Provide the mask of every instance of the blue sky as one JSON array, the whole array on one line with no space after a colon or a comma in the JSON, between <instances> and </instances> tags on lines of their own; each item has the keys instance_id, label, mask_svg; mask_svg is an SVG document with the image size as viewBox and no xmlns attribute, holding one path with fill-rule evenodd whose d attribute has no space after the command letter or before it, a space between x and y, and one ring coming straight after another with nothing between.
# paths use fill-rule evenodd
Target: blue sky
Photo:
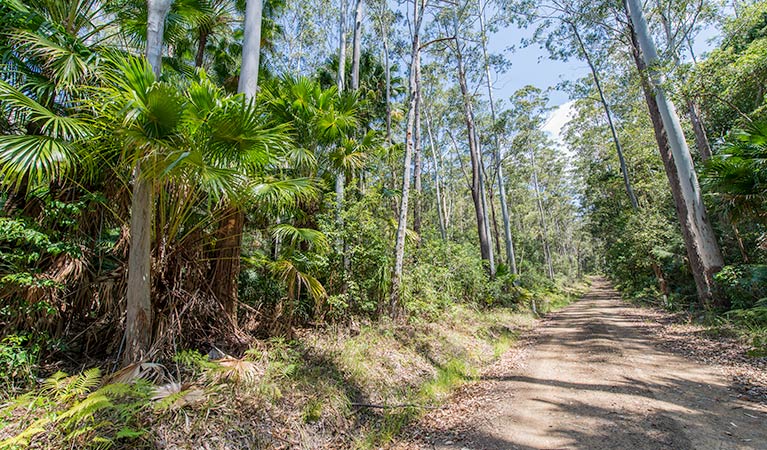
<instances>
[{"instance_id":1,"label":"blue sky","mask_svg":"<svg viewBox=\"0 0 767 450\"><path fill-rule=\"evenodd\" d=\"M494 79L495 97L506 101L517 90L527 85L533 85L542 89L552 87L565 80L575 80L589 74L589 69L585 62L575 58L566 61L552 60L546 50L540 48L537 44L526 47L520 45L521 38L530 38L533 30L524 30L514 26L500 30L489 38L489 48L492 53L498 54L503 53L511 63L511 67L504 73L496 74ZM556 137L568 120L571 105L567 92L552 90L550 94L550 104L554 108L544 129ZM698 57L702 56L716 44L712 41L719 33L713 26L703 30L695 40L694 48ZM516 49L512 52L506 49L512 46Z\"/></svg>"}]
</instances>

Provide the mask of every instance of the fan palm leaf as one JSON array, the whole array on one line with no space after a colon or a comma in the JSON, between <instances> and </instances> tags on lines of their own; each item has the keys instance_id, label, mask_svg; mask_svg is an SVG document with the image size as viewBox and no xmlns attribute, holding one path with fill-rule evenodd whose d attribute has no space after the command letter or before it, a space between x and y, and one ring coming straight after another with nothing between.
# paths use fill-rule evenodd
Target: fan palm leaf
<instances>
[{"instance_id":1,"label":"fan palm leaf","mask_svg":"<svg viewBox=\"0 0 767 450\"><path fill-rule=\"evenodd\" d=\"M329 251L330 247L329 242L325 234L318 230L307 228L301 228L288 224L279 224L272 227L271 232L274 237L290 247L297 248L302 244L306 244L309 250L315 250L321 252Z\"/></svg>"},{"instance_id":2,"label":"fan palm leaf","mask_svg":"<svg viewBox=\"0 0 767 450\"><path fill-rule=\"evenodd\" d=\"M77 151L74 143L86 138L91 134L88 125L76 115L63 116L55 113L6 82L0 79L0 105L17 123L16 129L34 130L34 134L12 134L0 136L0 172L3 184L17 190L21 189L25 183L41 184L64 176L75 164Z\"/></svg>"},{"instance_id":3,"label":"fan palm leaf","mask_svg":"<svg viewBox=\"0 0 767 450\"><path fill-rule=\"evenodd\" d=\"M733 133L733 138L718 151L716 155L707 162L704 172L703 182L710 192L717 194L723 201L735 220L748 216L764 220L767 215L764 204L767 199L767 122L751 124L744 129Z\"/></svg>"}]
</instances>

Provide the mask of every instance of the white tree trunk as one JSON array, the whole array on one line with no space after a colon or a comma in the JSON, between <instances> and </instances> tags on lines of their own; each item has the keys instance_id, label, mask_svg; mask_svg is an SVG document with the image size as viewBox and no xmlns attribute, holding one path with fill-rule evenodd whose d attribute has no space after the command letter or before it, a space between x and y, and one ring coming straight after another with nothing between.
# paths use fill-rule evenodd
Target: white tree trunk
<instances>
[{"instance_id":1,"label":"white tree trunk","mask_svg":"<svg viewBox=\"0 0 767 450\"><path fill-rule=\"evenodd\" d=\"M247 0L245 20L243 51L241 70L238 86L238 92L245 94L247 98L254 98L258 89L258 81L260 58L261 24L262 20L262 0Z\"/></svg>"},{"instance_id":2,"label":"white tree trunk","mask_svg":"<svg viewBox=\"0 0 767 450\"><path fill-rule=\"evenodd\" d=\"M401 312L400 298L401 294L401 282L404 260L404 250L407 227L408 204L411 175L411 166L414 147L414 134L416 118L417 101L420 91L417 74L420 63L420 32L424 10L427 0L413 0L413 31L411 57L411 62L409 70L409 92L408 111L406 125L405 146L401 198L395 244L395 263L391 282L390 313L393 318L397 318Z\"/></svg>"},{"instance_id":3,"label":"white tree trunk","mask_svg":"<svg viewBox=\"0 0 767 450\"><path fill-rule=\"evenodd\" d=\"M346 0L341 0L340 3L339 32L339 56L337 76L336 80L339 93L343 91L345 87L345 74L346 52Z\"/></svg>"},{"instance_id":4,"label":"white tree trunk","mask_svg":"<svg viewBox=\"0 0 767 450\"><path fill-rule=\"evenodd\" d=\"M147 40L146 49L146 58L151 66L156 78L159 78L162 70L162 56L165 20L169 12L172 0L148 0Z\"/></svg>"},{"instance_id":5,"label":"white tree trunk","mask_svg":"<svg viewBox=\"0 0 767 450\"><path fill-rule=\"evenodd\" d=\"M634 210L638 210L638 202L630 182L630 178L627 170L627 166L620 141L617 134L617 131L612 118L612 114L603 91L598 73L576 27L575 23L570 23L571 27L578 42L585 59L591 71L593 79L597 88L606 116L618 157L625 188L630 201Z\"/></svg>"},{"instance_id":6,"label":"white tree trunk","mask_svg":"<svg viewBox=\"0 0 767 450\"><path fill-rule=\"evenodd\" d=\"M352 63L351 86L352 90L356 91L359 89L360 81L360 69L361 47L362 22L363 14L363 4L362 0L357 0L355 11L355 16L352 51L353 51L352 58Z\"/></svg>"},{"instance_id":7,"label":"white tree trunk","mask_svg":"<svg viewBox=\"0 0 767 450\"><path fill-rule=\"evenodd\" d=\"M384 33L383 40L384 63L385 67L385 82L386 114L386 135L385 139L387 144L391 144L391 133L392 123L391 117L392 113L391 102L391 72L389 58L388 35Z\"/></svg>"},{"instance_id":8,"label":"white tree trunk","mask_svg":"<svg viewBox=\"0 0 767 450\"><path fill-rule=\"evenodd\" d=\"M126 300L126 316L125 349L122 363L127 364L144 359L149 352L152 342L153 313L151 295L151 265L152 213L154 185L152 179L142 175L141 159L134 168L131 206L130 231L131 235L128 265L128 274ZM149 0L148 5L147 38L146 57L152 68L156 79L160 77L162 66L162 58L164 23L170 8L171 0Z\"/></svg>"},{"instance_id":9,"label":"white tree trunk","mask_svg":"<svg viewBox=\"0 0 767 450\"><path fill-rule=\"evenodd\" d=\"M499 200L501 204L502 219L504 226L505 247L507 263L512 274L517 274L516 261L514 251L514 246L511 231L510 220L505 188L505 181L502 164L503 156L503 150L500 145L500 141L498 137L498 133L494 131L493 134L495 149L494 153L499 193ZM484 20L484 8L482 4L482 0L478 0L481 36L485 72L492 122L494 127L497 119L494 102L493 87L490 71L489 59L487 49L487 36Z\"/></svg>"},{"instance_id":10,"label":"white tree trunk","mask_svg":"<svg viewBox=\"0 0 767 450\"><path fill-rule=\"evenodd\" d=\"M697 177L687 143L677 114L673 104L667 97L663 87L663 80L656 68L660 62L656 47L651 37L639 0L627 0L627 5L634 30L644 61L650 71L656 101L674 161L680 185L681 197L685 207L686 217L680 217L682 227L688 227L692 237L687 249L689 258L698 260L698 264L692 263L693 272L702 271L696 274L696 287L699 295L704 304L711 304L718 301L716 285L713 277L724 264L722 254L712 228L708 220Z\"/></svg>"}]
</instances>

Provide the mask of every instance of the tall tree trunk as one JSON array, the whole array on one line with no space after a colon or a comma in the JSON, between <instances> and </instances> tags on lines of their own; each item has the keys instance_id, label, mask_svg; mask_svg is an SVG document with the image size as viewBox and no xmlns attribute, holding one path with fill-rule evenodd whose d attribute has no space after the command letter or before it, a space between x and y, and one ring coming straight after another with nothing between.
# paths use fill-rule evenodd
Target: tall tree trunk
<instances>
[{"instance_id":1,"label":"tall tree trunk","mask_svg":"<svg viewBox=\"0 0 767 450\"><path fill-rule=\"evenodd\" d=\"M202 67L204 56L205 48L207 44L209 33L201 30L199 34L197 51L195 57L195 67L198 68Z\"/></svg>"},{"instance_id":2,"label":"tall tree trunk","mask_svg":"<svg viewBox=\"0 0 767 450\"><path fill-rule=\"evenodd\" d=\"M470 95L468 89L460 44L457 38L455 42L456 50L456 58L459 84L462 96L464 111L464 119L466 124L472 169L471 182L471 192L475 210L480 249L482 259L488 262L488 269L491 277L495 275L495 268L493 258L493 250L490 240L484 186L484 181L481 152L479 148ZM458 27L456 22L456 32Z\"/></svg>"},{"instance_id":3,"label":"tall tree trunk","mask_svg":"<svg viewBox=\"0 0 767 450\"><path fill-rule=\"evenodd\" d=\"M238 293L238 286L242 240L245 222L245 214L241 207L227 202L221 210L215 234L216 240L212 266L212 292L222 305L226 313L235 324L237 317ZM243 93L249 101L253 101L256 97L258 89L258 77L259 73L262 12L262 0L247 0L244 26L245 30L243 46L241 71L238 86L238 92Z\"/></svg>"},{"instance_id":4,"label":"tall tree trunk","mask_svg":"<svg viewBox=\"0 0 767 450\"><path fill-rule=\"evenodd\" d=\"M499 230L498 222L495 205L494 190L490 188L488 196L488 202L490 207L490 211L491 221L493 228L493 239L495 246L495 254L501 256L501 245L500 247L501 236Z\"/></svg>"},{"instance_id":5,"label":"tall tree trunk","mask_svg":"<svg viewBox=\"0 0 767 450\"><path fill-rule=\"evenodd\" d=\"M531 149L531 154L532 176L537 206L539 212L541 228L542 243L544 254L544 262L547 268L547 272L550 279L554 281L554 272L550 248L548 240L548 231L546 217L539 185L537 171L537 164L535 154L535 149Z\"/></svg>"},{"instance_id":6,"label":"tall tree trunk","mask_svg":"<svg viewBox=\"0 0 767 450\"><path fill-rule=\"evenodd\" d=\"M355 11L355 19L353 37L353 43L351 85L352 90L355 91L359 90L360 78L361 39L363 11L363 4L362 0L357 0Z\"/></svg>"},{"instance_id":7,"label":"tall tree trunk","mask_svg":"<svg viewBox=\"0 0 767 450\"><path fill-rule=\"evenodd\" d=\"M387 2L380 2L381 8L378 15L379 33L382 43L382 58L384 66L385 85L386 119L386 128L385 141L387 145L391 145L391 77L389 57L389 38L388 17L389 11Z\"/></svg>"},{"instance_id":8,"label":"tall tree trunk","mask_svg":"<svg viewBox=\"0 0 767 450\"><path fill-rule=\"evenodd\" d=\"M413 166L414 188L415 193L414 200L413 223L413 231L420 236L422 223L422 168L423 164L422 159L421 132L421 111L422 101L420 89L416 101L416 111L414 133L414 161ZM417 83L421 85L421 68L419 62L417 69Z\"/></svg>"},{"instance_id":9,"label":"tall tree trunk","mask_svg":"<svg viewBox=\"0 0 767 450\"><path fill-rule=\"evenodd\" d=\"M695 137L696 146L703 162L707 161L712 157L712 152L706 131L700 116L698 105L692 99L688 99L687 103L688 111Z\"/></svg>"},{"instance_id":10,"label":"tall tree trunk","mask_svg":"<svg viewBox=\"0 0 767 450\"><path fill-rule=\"evenodd\" d=\"M430 117L427 110L426 119L426 124L430 147L434 166L435 174L436 203L437 207L440 235L443 241L447 241L446 225L445 212L443 208L441 170L440 164L437 157Z\"/></svg>"},{"instance_id":11,"label":"tall tree trunk","mask_svg":"<svg viewBox=\"0 0 767 450\"><path fill-rule=\"evenodd\" d=\"M649 68L650 79L644 81L645 95L661 153L669 180L699 297L704 305L723 307L728 306L724 297L719 295L714 277L724 264L722 254L705 210L697 177L678 116L672 103L666 96L660 74L654 69L659 63L659 58L641 9L641 2L637 0L626 0L625 4L632 26L630 31L634 46L634 58L642 77Z\"/></svg>"},{"instance_id":12,"label":"tall tree trunk","mask_svg":"<svg viewBox=\"0 0 767 450\"><path fill-rule=\"evenodd\" d=\"M417 100L420 94L420 86L418 82L417 72L420 65L420 31L423 17L423 13L427 0L413 0L413 31L411 57L411 62L409 72L409 91L408 112L406 124L405 147L401 197L395 246L395 263L391 281L392 287L390 302L390 313L393 318L398 318L401 312L401 282L404 260L404 249L407 227L408 201L411 175L410 170L414 145L414 134L416 118Z\"/></svg>"},{"instance_id":13,"label":"tall tree trunk","mask_svg":"<svg viewBox=\"0 0 767 450\"><path fill-rule=\"evenodd\" d=\"M245 28L243 46L243 57L240 76L238 86L238 92L243 93L249 99L254 99L257 93L260 58L261 28L262 18L262 0L247 0L245 19Z\"/></svg>"},{"instance_id":14,"label":"tall tree trunk","mask_svg":"<svg viewBox=\"0 0 767 450\"><path fill-rule=\"evenodd\" d=\"M506 258L507 263L512 274L517 274L517 270L514 252L514 246L511 231L511 227L505 188L505 181L502 164L503 157L503 153L497 131L493 130L494 146L494 155L496 172L504 231ZM490 67L487 49L487 36L484 21L484 8L481 0L478 0L480 24L482 46L484 62L484 66L493 127L495 127L497 118L495 109L492 80L490 74ZM496 236L498 233L496 223ZM492 215L496 216L494 210ZM500 249L498 252L500 257Z\"/></svg>"},{"instance_id":15,"label":"tall tree trunk","mask_svg":"<svg viewBox=\"0 0 767 450\"><path fill-rule=\"evenodd\" d=\"M125 350L122 363L127 364L138 361L146 357L152 343L153 312L151 294L151 245L153 197L154 183L150 177L142 175L142 163L138 162L134 169L130 227L131 238L128 265L126 304ZM163 40L165 20L170 8L171 0L148 0L148 7L146 56L157 80L161 76Z\"/></svg>"},{"instance_id":16,"label":"tall tree trunk","mask_svg":"<svg viewBox=\"0 0 767 450\"><path fill-rule=\"evenodd\" d=\"M345 89L345 75L346 53L346 0L340 0L339 34L339 56L337 76L336 79L338 91L341 92Z\"/></svg>"},{"instance_id":17,"label":"tall tree trunk","mask_svg":"<svg viewBox=\"0 0 767 450\"><path fill-rule=\"evenodd\" d=\"M387 144L391 144L391 134L392 122L391 117L392 113L391 102L391 71L389 59L388 33L383 33L383 43L385 79L386 119L386 134L385 139Z\"/></svg>"},{"instance_id":18,"label":"tall tree trunk","mask_svg":"<svg viewBox=\"0 0 767 450\"><path fill-rule=\"evenodd\" d=\"M585 59L591 71L593 79L597 88L606 116L618 157L626 191L634 210L638 210L638 202L633 190L630 180L622 147L612 118L612 114L610 108L603 91L598 73L584 44L575 24L571 22L570 25L576 37Z\"/></svg>"},{"instance_id":19,"label":"tall tree trunk","mask_svg":"<svg viewBox=\"0 0 767 450\"><path fill-rule=\"evenodd\" d=\"M690 38L688 33L681 35L673 33L670 17L670 3L668 9L663 7L662 2L657 1L657 9L660 13L660 18L666 38L666 43L667 53L671 55L675 67L679 66L681 61L679 48L681 44L677 46L678 38L684 39L687 42L693 62L697 63ZM702 160L705 162L711 157L711 149L697 106L691 98L687 98L687 111L694 133L696 145Z\"/></svg>"},{"instance_id":20,"label":"tall tree trunk","mask_svg":"<svg viewBox=\"0 0 767 450\"><path fill-rule=\"evenodd\" d=\"M483 220L485 227L485 233L488 238L489 268L491 278L494 278L496 273L495 258L495 251L492 244L493 237L491 231L490 211L491 207L487 197L487 183L486 168L484 162L484 157L481 146L481 142L476 125L473 111L473 107L470 102L470 116L474 131L474 140L480 172L479 186L480 186Z\"/></svg>"}]
</instances>

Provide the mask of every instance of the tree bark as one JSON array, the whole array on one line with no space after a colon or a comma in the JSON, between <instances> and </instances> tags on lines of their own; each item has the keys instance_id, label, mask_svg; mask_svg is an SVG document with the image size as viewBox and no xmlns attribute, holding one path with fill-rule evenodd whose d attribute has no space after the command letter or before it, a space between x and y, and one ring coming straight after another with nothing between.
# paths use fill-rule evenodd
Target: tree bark
<instances>
[{"instance_id":1,"label":"tree bark","mask_svg":"<svg viewBox=\"0 0 767 450\"><path fill-rule=\"evenodd\" d=\"M391 71L389 59L388 37L388 33L383 34L383 43L385 78L386 118L386 134L385 139L387 144L391 144L392 113L391 102Z\"/></svg>"},{"instance_id":2,"label":"tree bark","mask_svg":"<svg viewBox=\"0 0 767 450\"><path fill-rule=\"evenodd\" d=\"M644 82L643 86L659 147L671 188L699 298L704 306L727 307L727 300L719 294L714 277L724 264L720 248L708 219L690 153L677 115L673 105L666 96L660 75L654 68L659 64L659 58L641 9L641 2L637 0L626 0L625 6L630 19L631 27L630 32L633 43L634 58ZM643 77L649 68L649 79Z\"/></svg>"},{"instance_id":3,"label":"tree bark","mask_svg":"<svg viewBox=\"0 0 767 450\"><path fill-rule=\"evenodd\" d=\"M339 56L337 76L336 80L339 93L343 91L345 86L345 75L346 53L346 0L341 0L340 3L339 34Z\"/></svg>"},{"instance_id":4,"label":"tree bark","mask_svg":"<svg viewBox=\"0 0 767 450\"><path fill-rule=\"evenodd\" d=\"M353 43L351 85L352 90L355 91L359 89L360 79L361 39L362 23L363 13L363 4L362 0L357 0L355 11L355 20L353 36Z\"/></svg>"},{"instance_id":5,"label":"tree bark","mask_svg":"<svg viewBox=\"0 0 767 450\"><path fill-rule=\"evenodd\" d=\"M205 31L200 31L197 50L195 57L195 67L198 68L202 67L204 56L205 48L207 44L208 38L208 33Z\"/></svg>"},{"instance_id":6,"label":"tree bark","mask_svg":"<svg viewBox=\"0 0 767 450\"><path fill-rule=\"evenodd\" d=\"M493 130L493 135L495 147L494 152L496 171L503 224L504 224L504 236L506 256L507 263L512 274L517 274L517 270L508 207L505 190L505 181L502 164L503 156L503 150L500 145L497 131ZM489 59L487 49L487 38L484 20L484 8L482 7L481 0L478 0L480 25L484 65L492 121L495 128L497 118L494 104L493 87L490 71ZM496 235L499 233L496 228ZM498 250L499 256L500 259L500 250Z\"/></svg>"},{"instance_id":7,"label":"tree bark","mask_svg":"<svg viewBox=\"0 0 767 450\"><path fill-rule=\"evenodd\" d=\"M493 250L490 242L489 229L487 218L486 202L484 190L484 180L480 149L479 149L470 96L467 85L460 43L457 38L455 41L458 78L463 101L465 123L467 128L467 135L469 146L472 169L471 180L471 192L474 205L480 246L481 258L488 262L488 269L492 278L495 274L495 268L493 258ZM458 26L456 22L456 32Z\"/></svg>"},{"instance_id":8,"label":"tree bark","mask_svg":"<svg viewBox=\"0 0 767 450\"><path fill-rule=\"evenodd\" d=\"M582 52L590 69L602 103L619 160L622 176L624 181L624 185L632 206L634 210L638 210L638 202L631 184L623 151L612 117L610 108L603 91L598 73L584 44L575 24L569 23L576 37Z\"/></svg>"},{"instance_id":9,"label":"tree bark","mask_svg":"<svg viewBox=\"0 0 767 450\"><path fill-rule=\"evenodd\" d=\"M215 234L216 240L214 256L214 263L212 277L212 292L221 303L227 315L236 321L237 315L238 285L242 239L242 234L244 230L245 214L239 207L228 205L220 213L220 220Z\"/></svg>"},{"instance_id":10,"label":"tree bark","mask_svg":"<svg viewBox=\"0 0 767 450\"><path fill-rule=\"evenodd\" d=\"M416 100L416 108L414 134L414 161L413 166L414 188L415 194L414 199L413 228L414 232L420 236L422 224L422 164L421 131L421 107L422 101L420 88ZM421 81L421 68L419 63L416 69L417 82L420 87Z\"/></svg>"},{"instance_id":11,"label":"tree bark","mask_svg":"<svg viewBox=\"0 0 767 450\"><path fill-rule=\"evenodd\" d=\"M243 57L240 76L238 86L238 92L245 94L248 99L253 99L256 95L258 87L258 81L260 58L261 29L262 15L262 0L247 0L245 19L245 28L243 46Z\"/></svg>"},{"instance_id":12,"label":"tree bark","mask_svg":"<svg viewBox=\"0 0 767 450\"><path fill-rule=\"evenodd\" d=\"M241 207L227 202L222 211L215 234L216 238L216 246L213 257L212 268L212 292L234 324L237 322L238 287L242 238L245 222L245 214ZM238 92L243 93L250 102L255 100L258 89L258 79L260 63L260 52L262 9L262 0L248 0L246 5L245 24L241 71L238 86Z\"/></svg>"},{"instance_id":13,"label":"tree bark","mask_svg":"<svg viewBox=\"0 0 767 450\"><path fill-rule=\"evenodd\" d=\"M701 159L704 163L712 157L712 152L707 134L704 126L700 118L700 114L698 106L692 99L689 99L687 104L688 108L688 114L690 118L695 137L696 147L698 149Z\"/></svg>"},{"instance_id":14,"label":"tree bark","mask_svg":"<svg viewBox=\"0 0 767 450\"><path fill-rule=\"evenodd\" d=\"M130 225L131 238L128 265L128 274L126 298L126 315L125 348L123 359L125 365L144 359L149 352L152 342L153 312L151 293L151 262L152 218L154 184L151 178L142 176L142 163L140 159L134 167ZM146 57L157 80L161 76L164 26L165 20L170 8L171 0L148 0L148 7Z\"/></svg>"},{"instance_id":15,"label":"tree bark","mask_svg":"<svg viewBox=\"0 0 767 450\"><path fill-rule=\"evenodd\" d=\"M420 65L420 32L423 16L423 10L428 0L413 0L413 31L411 55L411 62L409 70L409 91L408 112L406 124L405 151L403 166L402 189L395 245L395 262L391 282L392 283L389 309L392 318L398 319L401 313L401 282L404 260L404 249L407 227L408 202L411 176L410 168L414 146L414 133L416 118L417 100L420 93L420 86L418 82L417 72Z\"/></svg>"}]
</instances>

